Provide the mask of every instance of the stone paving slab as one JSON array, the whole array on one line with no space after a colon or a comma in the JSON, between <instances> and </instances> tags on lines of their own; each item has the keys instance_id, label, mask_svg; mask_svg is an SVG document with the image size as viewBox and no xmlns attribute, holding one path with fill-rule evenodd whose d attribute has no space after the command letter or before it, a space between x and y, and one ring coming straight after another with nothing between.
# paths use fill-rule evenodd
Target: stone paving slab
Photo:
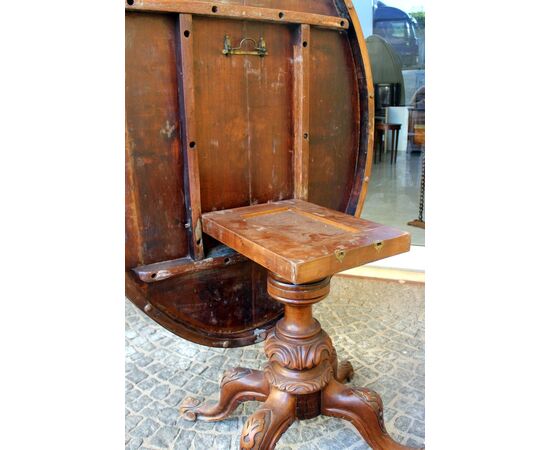
<instances>
[{"instance_id":1,"label":"stone paving slab","mask_svg":"<svg viewBox=\"0 0 550 450\"><path fill-rule=\"evenodd\" d=\"M249 402L240 405L230 418L217 423L189 422L179 417L178 406L184 398L190 395L215 401L218 395L218 384L224 370L235 365L259 369L266 363L262 343L247 347L231 349L210 348L189 342L174 335L157 324L126 299L126 449L177 450L237 450L242 426L248 417L261 403ZM424 285L347 277L333 277L330 296L314 307L314 313L333 340L340 361L347 359L352 362L356 374L350 385L371 388L380 394L385 406L384 415L388 432L396 441L415 447L424 446ZM318 416L314 419L295 422L277 443L277 450L366 450L370 448L348 421Z\"/></svg>"}]
</instances>

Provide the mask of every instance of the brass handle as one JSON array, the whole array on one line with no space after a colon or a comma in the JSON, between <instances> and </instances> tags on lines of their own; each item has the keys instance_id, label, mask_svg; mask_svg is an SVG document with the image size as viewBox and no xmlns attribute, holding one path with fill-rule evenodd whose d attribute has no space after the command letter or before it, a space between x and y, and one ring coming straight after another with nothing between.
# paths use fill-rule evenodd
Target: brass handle
<instances>
[{"instance_id":1,"label":"brass handle","mask_svg":"<svg viewBox=\"0 0 550 450\"><path fill-rule=\"evenodd\" d=\"M246 37L241 40L238 47L231 47L231 43L229 35L225 35L224 40L224 47L221 53L227 56L232 55L253 55L262 57L268 55L265 41L262 36L258 39L258 45L255 40L251 38ZM249 41L253 43L253 50L242 50L243 44L245 41Z\"/></svg>"}]
</instances>

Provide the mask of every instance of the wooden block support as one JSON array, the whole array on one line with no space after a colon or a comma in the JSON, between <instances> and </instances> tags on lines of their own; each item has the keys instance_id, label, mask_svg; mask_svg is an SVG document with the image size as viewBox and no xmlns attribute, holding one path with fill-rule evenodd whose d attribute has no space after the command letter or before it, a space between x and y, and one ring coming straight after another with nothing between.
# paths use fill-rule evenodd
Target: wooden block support
<instances>
[{"instance_id":1,"label":"wooden block support","mask_svg":"<svg viewBox=\"0 0 550 450\"><path fill-rule=\"evenodd\" d=\"M202 216L204 232L293 284L308 283L363 264L405 252L410 249L410 234L400 230L361 219L300 200L295 199L207 213Z\"/></svg>"},{"instance_id":2,"label":"wooden block support","mask_svg":"<svg viewBox=\"0 0 550 450\"><path fill-rule=\"evenodd\" d=\"M309 103L310 45L310 26L306 24L302 24L297 30L293 47L294 68L293 69L293 121L294 125L293 136L294 162L293 160L294 180L294 197L299 199L308 200L309 166Z\"/></svg>"},{"instance_id":3,"label":"wooden block support","mask_svg":"<svg viewBox=\"0 0 550 450\"><path fill-rule=\"evenodd\" d=\"M178 69L179 87L178 91L179 95L180 113L182 128L182 143L185 165L189 169L184 173L185 197L187 216L187 225L189 229L190 243L190 253L194 259L204 259L204 252L202 239L200 189L200 181L197 150L200 144L195 141L195 109L193 63L193 37L192 16L188 14L180 14L178 24L179 50L179 65Z\"/></svg>"}]
</instances>

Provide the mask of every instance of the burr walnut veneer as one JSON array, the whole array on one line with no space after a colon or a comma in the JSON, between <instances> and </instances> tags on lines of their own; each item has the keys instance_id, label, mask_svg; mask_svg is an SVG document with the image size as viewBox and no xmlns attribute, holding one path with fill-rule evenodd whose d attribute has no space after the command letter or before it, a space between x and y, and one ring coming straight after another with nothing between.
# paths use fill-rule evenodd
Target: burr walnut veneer
<instances>
[{"instance_id":1,"label":"burr walnut veneer","mask_svg":"<svg viewBox=\"0 0 550 450\"><path fill-rule=\"evenodd\" d=\"M311 418L321 414L349 419L374 449L402 449L384 429L380 396L365 388L350 388L341 384L354 374L349 362L339 364L331 339L312 316L312 305L328 295L333 273L409 250L409 234L358 218L365 200L373 155L374 111L373 87L366 45L351 0L126 0L126 292L129 299L156 321L179 336L205 346L240 347L264 340L268 362L263 372L240 367L226 371L222 379L219 403L209 406L187 398L180 408L186 419L223 420L242 401L253 399L265 402L246 422L240 443L242 449L270 450L293 420Z\"/></svg>"}]
</instances>

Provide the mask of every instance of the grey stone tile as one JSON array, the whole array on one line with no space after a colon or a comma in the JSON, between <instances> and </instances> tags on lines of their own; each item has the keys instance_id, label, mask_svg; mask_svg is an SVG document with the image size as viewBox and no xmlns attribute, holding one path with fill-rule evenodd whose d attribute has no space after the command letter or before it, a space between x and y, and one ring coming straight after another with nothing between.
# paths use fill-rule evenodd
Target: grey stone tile
<instances>
[{"instance_id":1,"label":"grey stone tile","mask_svg":"<svg viewBox=\"0 0 550 450\"><path fill-rule=\"evenodd\" d=\"M182 430L175 441L173 449L176 450L187 450L191 449L191 445L196 435L195 431L189 430Z\"/></svg>"},{"instance_id":2,"label":"grey stone tile","mask_svg":"<svg viewBox=\"0 0 550 450\"><path fill-rule=\"evenodd\" d=\"M134 367L126 374L126 379L130 381L135 384L136 384L145 379L148 375L147 373L140 370Z\"/></svg>"},{"instance_id":3,"label":"grey stone tile","mask_svg":"<svg viewBox=\"0 0 550 450\"><path fill-rule=\"evenodd\" d=\"M170 394L170 388L168 385L164 384L159 384L151 391L150 396L158 400L164 399L166 397Z\"/></svg>"},{"instance_id":4,"label":"grey stone tile","mask_svg":"<svg viewBox=\"0 0 550 450\"><path fill-rule=\"evenodd\" d=\"M151 446L160 448L165 449L172 447L175 441L178 434L181 430L175 427L171 426L164 426L159 428L155 434L151 438L147 439L147 444Z\"/></svg>"},{"instance_id":5,"label":"grey stone tile","mask_svg":"<svg viewBox=\"0 0 550 450\"><path fill-rule=\"evenodd\" d=\"M154 387L156 387L158 383L158 381L151 377L145 379L136 385L142 391L148 391Z\"/></svg>"},{"instance_id":6,"label":"grey stone tile","mask_svg":"<svg viewBox=\"0 0 550 450\"><path fill-rule=\"evenodd\" d=\"M125 449L128 450L136 450L142 448L143 439L141 438L131 438L126 444Z\"/></svg>"},{"instance_id":7,"label":"grey stone tile","mask_svg":"<svg viewBox=\"0 0 550 450\"><path fill-rule=\"evenodd\" d=\"M260 402L247 402L237 408L230 418L220 422L186 421L179 414L178 408L184 398L191 395L203 400L217 401L221 376L225 369L238 366L261 369L266 362L262 344L236 349L209 348L175 338L127 302L126 307L127 346L126 407L126 448L144 448L185 450L222 449L238 449L241 430L246 418L260 406ZM378 391L384 401L384 415L388 432L399 442L418 447L424 444L424 430L423 287L384 282L361 283L361 294L357 296L357 281L337 277L333 280L331 296L315 306L315 314L326 329L330 331L340 361L350 359L357 373L351 385L357 387L364 386ZM365 450L370 449L350 422L330 417L318 417L311 420L295 422L279 442L280 450L336 450L340 449Z\"/></svg>"},{"instance_id":8,"label":"grey stone tile","mask_svg":"<svg viewBox=\"0 0 550 450\"><path fill-rule=\"evenodd\" d=\"M143 418L143 416L139 415L132 415L128 417L126 417L125 424L126 431L127 433L133 429L140 423Z\"/></svg>"},{"instance_id":9,"label":"grey stone tile","mask_svg":"<svg viewBox=\"0 0 550 450\"><path fill-rule=\"evenodd\" d=\"M416 436L423 439L425 436L425 426L424 422L416 420L415 420L412 425L411 429L409 431Z\"/></svg>"},{"instance_id":10,"label":"grey stone tile","mask_svg":"<svg viewBox=\"0 0 550 450\"><path fill-rule=\"evenodd\" d=\"M227 435L217 435L214 440L212 447L213 450L226 450L230 449L231 443L231 436Z\"/></svg>"},{"instance_id":11,"label":"grey stone tile","mask_svg":"<svg viewBox=\"0 0 550 450\"><path fill-rule=\"evenodd\" d=\"M202 433L198 433L195 435L194 442L193 440L195 449L210 449L212 448L215 437L214 435L204 432Z\"/></svg>"},{"instance_id":12,"label":"grey stone tile","mask_svg":"<svg viewBox=\"0 0 550 450\"><path fill-rule=\"evenodd\" d=\"M396 417L394 423L396 428L400 431L404 433L406 433L408 430L413 420L413 419L407 416L399 415L400 416Z\"/></svg>"},{"instance_id":13,"label":"grey stone tile","mask_svg":"<svg viewBox=\"0 0 550 450\"><path fill-rule=\"evenodd\" d=\"M136 400L133 401L129 403L128 404L129 409L135 413L139 412L140 411L149 404L151 403L152 399L146 395L144 394Z\"/></svg>"},{"instance_id":14,"label":"grey stone tile","mask_svg":"<svg viewBox=\"0 0 550 450\"><path fill-rule=\"evenodd\" d=\"M140 423L140 424L130 431L130 433L133 437L142 438L142 439L153 435L157 430L160 426L158 423L150 418L147 418Z\"/></svg>"}]
</instances>

